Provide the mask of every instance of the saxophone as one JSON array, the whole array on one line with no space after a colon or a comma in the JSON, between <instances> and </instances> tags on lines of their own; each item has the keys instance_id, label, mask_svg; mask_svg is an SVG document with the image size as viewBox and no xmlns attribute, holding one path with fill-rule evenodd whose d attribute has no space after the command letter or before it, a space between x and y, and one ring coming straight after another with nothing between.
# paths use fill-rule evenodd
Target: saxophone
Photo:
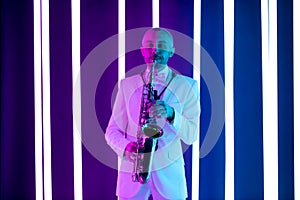
<instances>
[{"instance_id":1,"label":"saxophone","mask_svg":"<svg viewBox=\"0 0 300 200\"><path fill-rule=\"evenodd\" d=\"M139 121L137 135L137 155L135 159L132 176L132 182L138 182L142 184L147 183L150 177L150 172L152 165L153 155L156 149L159 137L163 135L163 130L160 126L156 125L156 121L155 118L149 116L149 112L151 105L155 103L156 100L158 100L157 91L153 89L154 67L155 61L151 67L149 81L148 83L143 85L141 101Z\"/></svg>"}]
</instances>

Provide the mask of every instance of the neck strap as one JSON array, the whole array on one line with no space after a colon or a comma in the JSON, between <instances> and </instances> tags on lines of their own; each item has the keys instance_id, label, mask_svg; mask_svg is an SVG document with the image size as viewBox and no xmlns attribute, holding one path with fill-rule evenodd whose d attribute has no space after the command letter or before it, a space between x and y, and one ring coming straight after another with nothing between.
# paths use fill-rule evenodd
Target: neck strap
<instances>
[{"instance_id":1,"label":"neck strap","mask_svg":"<svg viewBox=\"0 0 300 200\"><path fill-rule=\"evenodd\" d=\"M160 93L157 98L160 99L160 98L170 84L176 75L177 74L173 71L172 70L172 75L170 80L164 88ZM146 85L146 83L144 79L143 72L141 73L141 77L143 81L144 85Z\"/></svg>"}]
</instances>

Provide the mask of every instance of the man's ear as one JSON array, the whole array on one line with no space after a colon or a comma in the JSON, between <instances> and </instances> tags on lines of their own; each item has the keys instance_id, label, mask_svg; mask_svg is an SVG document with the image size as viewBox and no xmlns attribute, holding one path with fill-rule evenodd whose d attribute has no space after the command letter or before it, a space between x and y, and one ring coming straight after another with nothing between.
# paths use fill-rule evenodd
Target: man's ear
<instances>
[{"instance_id":1,"label":"man's ear","mask_svg":"<svg viewBox=\"0 0 300 200\"><path fill-rule=\"evenodd\" d=\"M172 57L173 56L175 52L175 48L173 46L172 49L168 52L170 52L169 57Z\"/></svg>"}]
</instances>

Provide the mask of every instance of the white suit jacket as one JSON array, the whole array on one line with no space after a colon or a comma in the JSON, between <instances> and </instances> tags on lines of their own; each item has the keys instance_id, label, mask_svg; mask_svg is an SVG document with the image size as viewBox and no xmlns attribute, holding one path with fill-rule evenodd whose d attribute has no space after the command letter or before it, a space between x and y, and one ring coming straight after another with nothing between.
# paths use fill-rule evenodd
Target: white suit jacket
<instances>
[{"instance_id":1,"label":"white suit jacket","mask_svg":"<svg viewBox=\"0 0 300 200\"><path fill-rule=\"evenodd\" d=\"M187 194L183 155L180 139L187 144L191 144L197 139L199 131L200 102L198 85L196 81L188 77L177 74L163 94L160 100L164 101L174 108L175 114L175 118L171 123L163 119L158 120L159 125L163 127L164 135L158 139L158 149L154 154L151 175L152 180L156 188L162 196L169 199L176 198L186 198ZM116 194L122 197L129 198L135 195L138 191L141 184L137 182L132 182L131 177L133 170L133 164L125 159L124 152L126 145L131 141L136 141L136 136L140 112L140 108L143 82L141 75L135 75L121 81L119 90L117 94L113 110L105 136L107 142L122 160L118 175L118 180ZM125 132L128 134L125 139ZM168 68L170 74L172 70Z\"/></svg>"}]
</instances>

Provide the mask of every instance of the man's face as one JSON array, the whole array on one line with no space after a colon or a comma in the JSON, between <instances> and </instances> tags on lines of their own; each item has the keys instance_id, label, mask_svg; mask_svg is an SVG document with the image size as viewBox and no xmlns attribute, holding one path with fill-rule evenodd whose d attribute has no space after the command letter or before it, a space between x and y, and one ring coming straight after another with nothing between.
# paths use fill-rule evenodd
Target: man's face
<instances>
[{"instance_id":1,"label":"man's face","mask_svg":"<svg viewBox=\"0 0 300 200\"><path fill-rule=\"evenodd\" d=\"M173 55L174 51L172 37L166 32L162 30L156 30L152 29L148 31L147 31L144 36L143 38L141 50L143 56L146 63L154 63L154 62L158 64L165 65L167 64L169 58Z\"/></svg>"}]
</instances>

